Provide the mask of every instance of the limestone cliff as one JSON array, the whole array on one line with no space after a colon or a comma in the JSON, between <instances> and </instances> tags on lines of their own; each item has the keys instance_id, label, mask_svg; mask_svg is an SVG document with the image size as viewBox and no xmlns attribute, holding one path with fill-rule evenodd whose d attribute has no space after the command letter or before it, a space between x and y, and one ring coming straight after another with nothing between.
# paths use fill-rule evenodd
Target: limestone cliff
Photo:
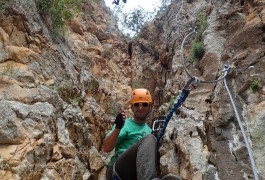
<instances>
[{"instance_id":1,"label":"limestone cliff","mask_svg":"<svg viewBox=\"0 0 265 180\"><path fill-rule=\"evenodd\" d=\"M82 2L82 10L66 23L63 33L55 38L51 24L51 18L40 12L35 0L2 0L0 11L0 179L105 179L106 165L110 156L102 152L102 143L105 135L110 129L120 106L125 107L127 113L131 116L129 97L132 88L143 86L151 91L154 101L154 109L150 117L150 122L152 117L166 114L168 103L172 97L177 97L188 78L181 64L180 47L184 37L196 26L200 26L199 12L203 12L206 18L206 26L200 38L205 47L203 57L195 64L188 60L191 49L191 42L196 36L189 38L184 47L184 53L188 69L192 74L203 80L210 80L220 78L224 64L230 63L231 69L227 78L228 85L233 96L251 146L260 179L265 179L265 90L264 86L265 78L265 3L257 0L245 1L243 5L238 1L214 1L196 0L190 3L184 2L182 9L178 15L182 0L174 0L165 13L145 26L137 40L130 41L118 31L114 17L103 0ZM180 176L184 179L253 179L249 158L235 115L222 81L208 84L201 83L197 89L192 90L185 103L170 121L160 149L160 165L161 175L172 173ZM254 93L251 89L251 77L254 73L259 86ZM128 46L132 42L132 56L128 55Z\"/></svg>"}]
</instances>

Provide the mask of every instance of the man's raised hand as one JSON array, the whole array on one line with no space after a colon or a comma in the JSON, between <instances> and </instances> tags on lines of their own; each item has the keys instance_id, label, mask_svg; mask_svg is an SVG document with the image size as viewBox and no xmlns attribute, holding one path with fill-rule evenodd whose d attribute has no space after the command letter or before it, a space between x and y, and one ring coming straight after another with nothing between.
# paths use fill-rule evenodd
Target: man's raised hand
<instances>
[{"instance_id":1,"label":"man's raised hand","mask_svg":"<svg viewBox=\"0 0 265 180\"><path fill-rule=\"evenodd\" d=\"M122 108L121 107L120 112L116 117L116 118L115 122L116 126L117 129L121 129L124 125L125 119L126 119L126 115L124 109Z\"/></svg>"}]
</instances>

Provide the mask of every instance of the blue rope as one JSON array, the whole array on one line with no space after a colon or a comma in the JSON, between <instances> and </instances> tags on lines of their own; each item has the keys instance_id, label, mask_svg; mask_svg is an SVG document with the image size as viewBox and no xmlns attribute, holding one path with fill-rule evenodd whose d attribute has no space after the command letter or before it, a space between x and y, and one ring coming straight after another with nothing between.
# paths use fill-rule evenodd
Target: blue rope
<instances>
[{"instance_id":1,"label":"blue rope","mask_svg":"<svg viewBox=\"0 0 265 180\"><path fill-rule=\"evenodd\" d=\"M174 104L173 108L168 112L168 115L167 115L162 128L157 138L157 142L159 143L160 139L161 139L165 132L165 130L169 121L173 115L173 114L182 104L186 99L189 94L190 91L184 88L182 91L182 93L178 96L177 101L178 99L178 102Z\"/></svg>"}]
</instances>

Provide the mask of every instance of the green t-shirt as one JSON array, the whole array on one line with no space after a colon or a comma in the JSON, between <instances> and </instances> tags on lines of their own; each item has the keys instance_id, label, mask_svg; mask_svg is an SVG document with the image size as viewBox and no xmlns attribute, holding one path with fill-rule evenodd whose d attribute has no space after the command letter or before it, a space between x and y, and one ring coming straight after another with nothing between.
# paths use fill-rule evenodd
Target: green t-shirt
<instances>
[{"instance_id":1,"label":"green t-shirt","mask_svg":"<svg viewBox=\"0 0 265 180\"><path fill-rule=\"evenodd\" d=\"M151 130L149 126L146 123L142 124L136 122L131 118L127 118L125 121L124 125L119 134L115 147L115 152L110 161L109 165L112 165L116 159L116 157L123 153L124 152L133 144L139 140L143 137L148 134L151 134ZM116 125L114 124L113 128L112 129L106 136L107 138L114 130Z\"/></svg>"}]
</instances>

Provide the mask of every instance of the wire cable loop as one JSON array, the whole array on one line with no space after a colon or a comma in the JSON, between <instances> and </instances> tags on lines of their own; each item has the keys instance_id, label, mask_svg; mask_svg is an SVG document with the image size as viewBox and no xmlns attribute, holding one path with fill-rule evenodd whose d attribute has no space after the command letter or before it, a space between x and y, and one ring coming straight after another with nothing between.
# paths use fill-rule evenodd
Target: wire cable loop
<instances>
[{"instance_id":1,"label":"wire cable loop","mask_svg":"<svg viewBox=\"0 0 265 180\"><path fill-rule=\"evenodd\" d=\"M195 33L197 33L198 28L197 26L193 29L192 33L191 31L188 35L187 34L183 41L181 45L181 61L184 69L187 75L191 78L193 78L193 77L188 70L185 64L183 53L184 45L186 41L187 38L188 40L188 37ZM211 81L205 80L199 80L200 82L205 83L214 83L220 81L224 79L228 73L228 72L227 73L223 73L223 75L222 76L215 80L209 80ZM230 65L225 65L225 67L223 71L227 71L229 71L230 67Z\"/></svg>"}]
</instances>

